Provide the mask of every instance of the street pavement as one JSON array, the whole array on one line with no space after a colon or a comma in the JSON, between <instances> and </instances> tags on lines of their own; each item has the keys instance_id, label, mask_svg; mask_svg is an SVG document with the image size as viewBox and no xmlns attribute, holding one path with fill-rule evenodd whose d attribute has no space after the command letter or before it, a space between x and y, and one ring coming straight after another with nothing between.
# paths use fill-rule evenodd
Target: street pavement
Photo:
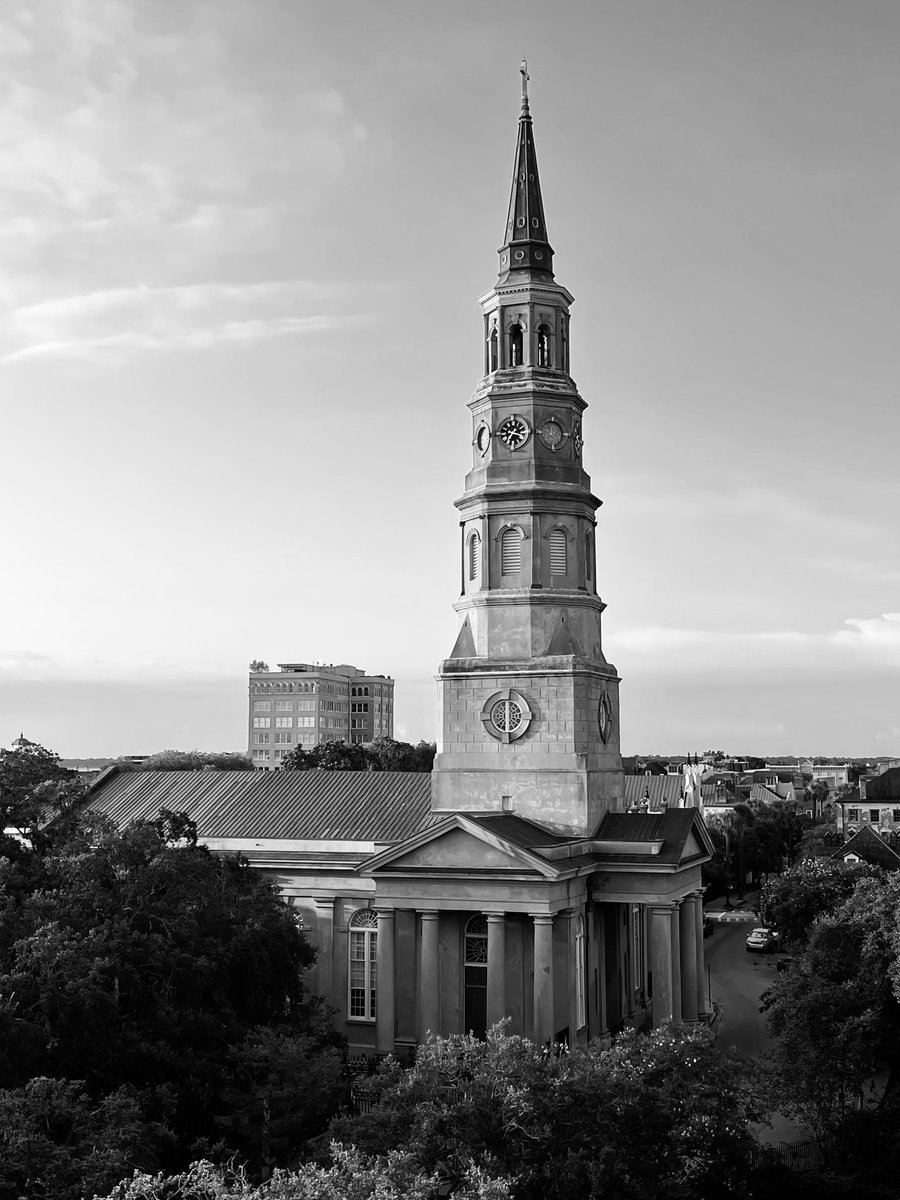
<instances>
[{"instance_id":1,"label":"street pavement","mask_svg":"<svg viewBox=\"0 0 900 1200\"><path fill-rule=\"evenodd\" d=\"M709 968L712 998L722 1011L716 1044L725 1049L733 1049L744 1059L757 1059L775 1044L767 1032L764 1015L759 1011L761 994L776 977L777 952L747 952L745 945L746 937L759 920L753 912L734 911L711 915L717 923L713 933L704 940L706 962ZM810 1131L776 1113L771 1128L762 1127L757 1130L757 1138L764 1143L792 1142L812 1136Z\"/></svg>"}]
</instances>

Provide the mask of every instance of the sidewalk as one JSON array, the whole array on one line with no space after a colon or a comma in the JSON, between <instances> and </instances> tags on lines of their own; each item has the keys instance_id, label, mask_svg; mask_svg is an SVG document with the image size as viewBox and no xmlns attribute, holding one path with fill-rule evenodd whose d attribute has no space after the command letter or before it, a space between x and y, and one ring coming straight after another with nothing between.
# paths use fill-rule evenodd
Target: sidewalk
<instances>
[{"instance_id":1,"label":"sidewalk","mask_svg":"<svg viewBox=\"0 0 900 1200\"><path fill-rule=\"evenodd\" d=\"M754 923L759 923L759 915L748 900L733 902L726 908L724 899L720 897L704 907L704 915L717 922Z\"/></svg>"}]
</instances>

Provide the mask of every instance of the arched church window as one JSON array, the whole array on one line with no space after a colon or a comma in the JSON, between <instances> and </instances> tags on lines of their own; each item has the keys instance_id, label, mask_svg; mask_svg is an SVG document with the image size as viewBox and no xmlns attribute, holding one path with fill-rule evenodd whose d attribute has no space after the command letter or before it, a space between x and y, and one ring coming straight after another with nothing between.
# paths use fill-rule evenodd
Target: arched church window
<instances>
[{"instance_id":1,"label":"arched church window","mask_svg":"<svg viewBox=\"0 0 900 1200\"><path fill-rule=\"evenodd\" d=\"M464 973L465 1029L477 1037L485 1037L487 1020L487 976L488 944L487 921L483 914L476 914L467 921L464 932Z\"/></svg>"},{"instance_id":2,"label":"arched church window","mask_svg":"<svg viewBox=\"0 0 900 1200\"><path fill-rule=\"evenodd\" d=\"M567 372L569 368L568 325L564 319L561 334L561 368Z\"/></svg>"},{"instance_id":3,"label":"arched church window","mask_svg":"<svg viewBox=\"0 0 900 1200\"><path fill-rule=\"evenodd\" d=\"M376 1014L377 930L377 916L370 908L355 912L349 923L348 1017L374 1021Z\"/></svg>"},{"instance_id":4,"label":"arched church window","mask_svg":"<svg viewBox=\"0 0 900 1200\"><path fill-rule=\"evenodd\" d=\"M489 338L489 368L490 372L495 372L498 368L499 362L498 335L496 327L494 327Z\"/></svg>"},{"instance_id":5,"label":"arched church window","mask_svg":"<svg viewBox=\"0 0 900 1200\"><path fill-rule=\"evenodd\" d=\"M548 368L551 366L550 353L550 332L549 327L545 324L541 324L538 329L537 338L537 355L539 367Z\"/></svg>"},{"instance_id":6,"label":"arched church window","mask_svg":"<svg viewBox=\"0 0 900 1200\"><path fill-rule=\"evenodd\" d=\"M551 575L565 575L567 571L567 539L565 531L561 529L555 529L551 531L549 540L550 552L550 569Z\"/></svg>"},{"instance_id":7,"label":"arched church window","mask_svg":"<svg viewBox=\"0 0 900 1200\"><path fill-rule=\"evenodd\" d=\"M574 950L575 958L576 1028L581 1028L587 1024L586 1007L586 991L585 976L586 972L585 937L584 917L580 913L576 916L575 923Z\"/></svg>"},{"instance_id":8,"label":"arched church window","mask_svg":"<svg viewBox=\"0 0 900 1200\"><path fill-rule=\"evenodd\" d=\"M510 327L509 334L509 363L510 367L517 367L523 365L523 347L524 339L522 326L517 322Z\"/></svg>"},{"instance_id":9,"label":"arched church window","mask_svg":"<svg viewBox=\"0 0 900 1200\"><path fill-rule=\"evenodd\" d=\"M590 531L585 533L585 574L587 580L591 580L593 576L592 549L592 540Z\"/></svg>"},{"instance_id":10,"label":"arched church window","mask_svg":"<svg viewBox=\"0 0 900 1200\"><path fill-rule=\"evenodd\" d=\"M479 579L481 538L478 532L474 531L469 540L468 571L468 577L471 582L475 582Z\"/></svg>"},{"instance_id":11,"label":"arched church window","mask_svg":"<svg viewBox=\"0 0 900 1200\"><path fill-rule=\"evenodd\" d=\"M503 531L500 541L501 575L516 575L521 572L522 562L522 535L520 529L513 527L509 527Z\"/></svg>"}]
</instances>

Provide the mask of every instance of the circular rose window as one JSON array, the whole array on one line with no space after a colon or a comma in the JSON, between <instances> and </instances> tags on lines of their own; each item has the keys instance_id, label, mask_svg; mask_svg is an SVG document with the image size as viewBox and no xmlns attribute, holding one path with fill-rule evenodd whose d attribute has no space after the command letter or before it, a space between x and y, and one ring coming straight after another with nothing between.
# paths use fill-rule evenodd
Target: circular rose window
<instances>
[{"instance_id":1,"label":"circular rose window","mask_svg":"<svg viewBox=\"0 0 900 1200\"><path fill-rule=\"evenodd\" d=\"M522 710L514 700L501 700L492 709L491 718L496 728L502 732L510 733L517 729L522 721Z\"/></svg>"},{"instance_id":2,"label":"circular rose window","mask_svg":"<svg viewBox=\"0 0 900 1200\"><path fill-rule=\"evenodd\" d=\"M481 719L488 734L497 740L508 743L522 736L526 731L532 719L532 711L526 697L521 693L512 689L507 689L491 695L485 703L481 713Z\"/></svg>"}]
</instances>

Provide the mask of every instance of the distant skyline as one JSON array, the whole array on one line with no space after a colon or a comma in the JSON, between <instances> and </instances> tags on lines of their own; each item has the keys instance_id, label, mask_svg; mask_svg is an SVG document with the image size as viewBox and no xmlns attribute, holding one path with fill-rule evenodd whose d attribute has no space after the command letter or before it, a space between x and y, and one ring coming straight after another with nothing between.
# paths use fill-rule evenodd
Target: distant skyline
<instances>
[{"instance_id":1,"label":"distant skyline","mask_svg":"<svg viewBox=\"0 0 900 1200\"><path fill-rule=\"evenodd\" d=\"M584 462L598 496L598 589L606 602L604 650L622 676L622 753L689 753L711 747L749 754L900 755L900 404L898 150L900 7L877 0L583 0L549 12L534 0L314 4L296 0L198 0L172 7L147 0L35 0L0 10L0 481L6 569L0 600L0 744L23 732L67 757L153 752L165 748L244 749L248 661L344 661L396 677L395 735L434 738L434 672L455 641L460 552L455 508L469 460L468 400L482 370L479 296L493 285L510 184L522 55L528 57L536 144L557 278L573 292L572 373L586 402Z\"/></svg>"}]
</instances>

